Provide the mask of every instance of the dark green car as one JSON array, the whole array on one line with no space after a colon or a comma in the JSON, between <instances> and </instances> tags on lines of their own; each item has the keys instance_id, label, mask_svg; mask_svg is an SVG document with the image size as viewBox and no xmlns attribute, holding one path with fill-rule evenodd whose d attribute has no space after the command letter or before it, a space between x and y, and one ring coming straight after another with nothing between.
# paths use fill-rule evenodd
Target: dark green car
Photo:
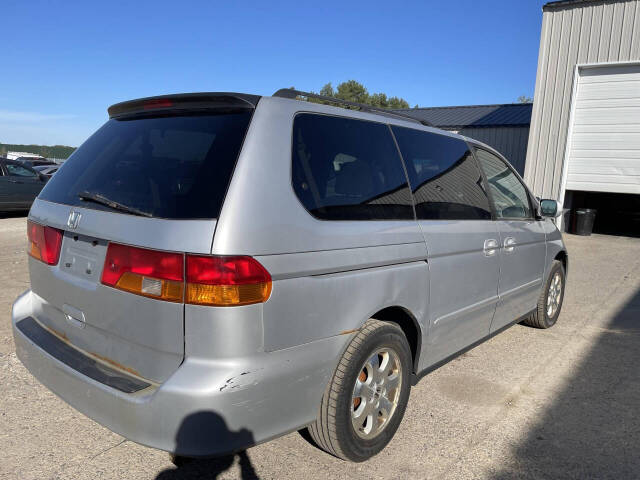
<instances>
[{"instance_id":1,"label":"dark green car","mask_svg":"<svg viewBox=\"0 0 640 480\"><path fill-rule=\"evenodd\" d=\"M46 176L40 174L32 168L19 162L2 158L0 158L0 212L11 211L28 210L33 202L48 180Z\"/></svg>"}]
</instances>

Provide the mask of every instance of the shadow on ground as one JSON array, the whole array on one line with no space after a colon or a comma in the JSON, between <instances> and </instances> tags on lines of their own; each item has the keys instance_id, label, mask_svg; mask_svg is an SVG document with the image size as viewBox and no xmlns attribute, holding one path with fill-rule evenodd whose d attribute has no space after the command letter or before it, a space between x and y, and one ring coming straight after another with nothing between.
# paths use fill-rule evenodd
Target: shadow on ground
<instances>
[{"instance_id":1,"label":"shadow on ground","mask_svg":"<svg viewBox=\"0 0 640 480\"><path fill-rule=\"evenodd\" d=\"M222 441L224 448L234 451L247 446L253 444L253 435L249 430L243 429L236 432L229 430L223 418L216 413L209 411L202 411L188 416L181 425L176 437L176 452L189 452L198 451L205 455L207 451L215 451ZM240 449L239 453L215 458L195 458L175 457L176 468L166 469L157 475L156 480L201 479L218 479L220 474L228 470L234 465L236 457L238 458L239 478L246 480L259 479L246 451Z\"/></svg>"},{"instance_id":2,"label":"shadow on ground","mask_svg":"<svg viewBox=\"0 0 640 480\"><path fill-rule=\"evenodd\" d=\"M523 442L515 448L515 462L495 475L496 479L529 478L589 478L640 479L640 292L639 290L602 330L592 350L542 417ZM611 364L615 364L615 377L611 376Z\"/></svg>"}]
</instances>

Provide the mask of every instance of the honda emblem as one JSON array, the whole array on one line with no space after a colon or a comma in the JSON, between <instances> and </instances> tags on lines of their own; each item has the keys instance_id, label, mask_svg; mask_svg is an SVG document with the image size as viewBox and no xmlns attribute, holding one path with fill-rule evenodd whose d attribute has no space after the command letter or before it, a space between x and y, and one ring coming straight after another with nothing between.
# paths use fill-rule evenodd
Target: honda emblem
<instances>
[{"instance_id":1,"label":"honda emblem","mask_svg":"<svg viewBox=\"0 0 640 480\"><path fill-rule=\"evenodd\" d=\"M80 221L81 217L81 213L78 212L74 210L72 210L69 215L67 223L67 226L71 229L76 229Z\"/></svg>"}]
</instances>

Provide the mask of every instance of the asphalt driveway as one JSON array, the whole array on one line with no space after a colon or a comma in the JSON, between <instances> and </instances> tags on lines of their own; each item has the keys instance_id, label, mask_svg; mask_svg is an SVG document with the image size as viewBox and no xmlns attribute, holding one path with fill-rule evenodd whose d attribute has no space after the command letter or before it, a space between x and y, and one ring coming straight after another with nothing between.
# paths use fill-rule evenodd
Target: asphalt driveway
<instances>
[{"instance_id":1,"label":"asphalt driveway","mask_svg":"<svg viewBox=\"0 0 640 480\"><path fill-rule=\"evenodd\" d=\"M566 237L570 256L570 269L564 307L556 327L543 331L517 325L424 378L413 390L404 421L390 445L374 459L361 464L344 463L321 452L295 433L253 448L243 454L216 460L195 461L176 469L166 454L129 442L78 413L40 385L16 359L10 325L10 310L13 299L28 287L25 246L26 219L20 217L0 218L0 453L0 479L76 478L80 479L262 478L284 479L377 478L499 478L640 478L640 267L640 239L610 236Z\"/></svg>"}]
</instances>

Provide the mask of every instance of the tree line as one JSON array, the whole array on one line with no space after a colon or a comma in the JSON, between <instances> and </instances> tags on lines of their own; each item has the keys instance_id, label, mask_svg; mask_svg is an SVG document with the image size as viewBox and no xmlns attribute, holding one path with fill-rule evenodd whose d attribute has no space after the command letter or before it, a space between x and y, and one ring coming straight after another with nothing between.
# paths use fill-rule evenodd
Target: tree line
<instances>
[{"instance_id":1,"label":"tree line","mask_svg":"<svg viewBox=\"0 0 640 480\"><path fill-rule=\"evenodd\" d=\"M7 152L14 151L32 153L47 158L53 158L66 159L77 149L74 147L59 145L49 146L41 145L9 144L0 143L0 157L6 157Z\"/></svg>"},{"instance_id":2,"label":"tree line","mask_svg":"<svg viewBox=\"0 0 640 480\"><path fill-rule=\"evenodd\" d=\"M400 109L405 108L409 108L409 104L405 99L395 96L388 97L386 93L369 93L366 87L362 84L354 80L349 80L339 84L334 88L331 82L324 85L317 94L324 96L357 103L368 105L379 108ZM329 103L322 100L309 97L304 99L313 103ZM317 93L312 91L309 93ZM290 88L295 90L295 87Z\"/></svg>"}]
</instances>

